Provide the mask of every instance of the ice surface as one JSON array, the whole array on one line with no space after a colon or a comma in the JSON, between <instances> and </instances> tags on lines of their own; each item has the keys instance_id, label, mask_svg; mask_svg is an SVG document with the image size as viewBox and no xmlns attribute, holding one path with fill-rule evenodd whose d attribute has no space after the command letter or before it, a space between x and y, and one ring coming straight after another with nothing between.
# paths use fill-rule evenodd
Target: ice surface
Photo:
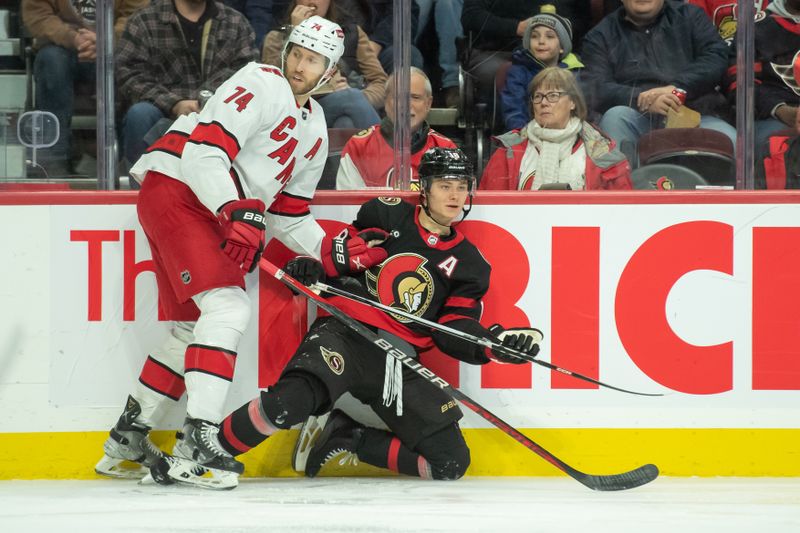
<instances>
[{"instance_id":1,"label":"ice surface","mask_svg":"<svg viewBox=\"0 0 800 533\"><path fill-rule=\"evenodd\" d=\"M392 478L246 479L232 492L216 492L190 487L139 486L135 481L113 480L71 481L0 481L0 530L6 533L30 531L179 532L225 531L230 533L259 531L316 532L534 531L605 532L735 532L764 533L800 531L800 478L660 478L650 485L626 492L595 493L569 478L467 478L451 483Z\"/></svg>"}]
</instances>

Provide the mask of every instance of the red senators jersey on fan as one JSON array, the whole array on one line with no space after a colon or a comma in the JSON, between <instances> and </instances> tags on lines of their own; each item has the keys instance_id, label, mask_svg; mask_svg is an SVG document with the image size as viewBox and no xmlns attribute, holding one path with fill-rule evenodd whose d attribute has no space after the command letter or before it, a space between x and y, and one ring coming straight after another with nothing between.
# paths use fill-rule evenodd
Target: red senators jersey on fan
<instances>
[{"instance_id":1,"label":"red senators jersey on fan","mask_svg":"<svg viewBox=\"0 0 800 533\"><path fill-rule=\"evenodd\" d=\"M327 129L323 109L311 98L304 107L299 107L289 85L278 68L253 62L245 66L221 85L199 114L194 113L178 118L166 134L152 145L130 170L131 175L140 182L148 171L154 170L185 183L208 210L215 214L223 204L236 199L261 198L267 206L267 235L276 237L297 253L319 257L322 238L325 234L310 214L309 206L323 169L328 149Z\"/></svg>"},{"instance_id":2,"label":"red senators jersey on fan","mask_svg":"<svg viewBox=\"0 0 800 533\"><path fill-rule=\"evenodd\" d=\"M394 188L394 181L392 177L394 158L394 149L383 136L379 124L358 133L348 140L342 152L336 182L336 189L343 190L362 189L367 187ZM425 145L416 152L411 154L410 161L412 169L411 182L418 182L418 177L417 171L423 154L429 149L435 147L443 147L454 148L458 147L449 139L430 128Z\"/></svg>"},{"instance_id":3,"label":"red senators jersey on fan","mask_svg":"<svg viewBox=\"0 0 800 533\"><path fill-rule=\"evenodd\" d=\"M427 231L419 222L420 207L412 205L397 198L377 198L363 204L353 225L357 230L374 227L385 229L391 236L382 246L388 253L388 258L379 265L369 269L357 278L349 278L349 282L335 279L331 283L346 282L345 289L434 322L444 323L465 318L479 321L483 310L482 298L488 290L491 267L472 243L453 226L451 235L443 236ZM360 321L388 331L421 348L433 346L430 330L399 316L390 317L382 311L335 296L329 300L353 317Z\"/></svg>"},{"instance_id":4,"label":"red senators jersey on fan","mask_svg":"<svg viewBox=\"0 0 800 533\"><path fill-rule=\"evenodd\" d=\"M738 13L737 0L689 0L689 3L696 5L704 10L711 19L718 31L721 37L730 45L733 41L737 27ZM766 14L765 10L770 0L755 0L755 20L758 21L764 18Z\"/></svg>"}]
</instances>

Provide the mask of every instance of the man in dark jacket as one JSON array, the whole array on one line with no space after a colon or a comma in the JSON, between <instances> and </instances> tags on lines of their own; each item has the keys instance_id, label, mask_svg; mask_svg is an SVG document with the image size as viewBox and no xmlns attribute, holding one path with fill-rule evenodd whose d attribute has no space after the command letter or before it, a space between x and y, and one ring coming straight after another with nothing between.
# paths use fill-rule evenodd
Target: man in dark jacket
<instances>
[{"instance_id":1,"label":"man in dark jacket","mask_svg":"<svg viewBox=\"0 0 800 533\"><path fill-rule=\"evenodd\" d=\"M145 139L147 132L162 118L172 119L200 110L199 94L201 90L215 91L217 87L245 64L258 58L254 43L254 32L242 14L214 0L153 0L151 4L131 17L119 42L117 50L117 84L125 104L130 105L123 122L123 154L132 165L149 145Z\"/></svg>"},{"instance_id":2,"label":"man in dark jacket","mask_svg":"<svg viewBox=\"0 0 800 533\"><path fill-rule=\"evenodd\" d=\"M610 14L585 36L582 58L585 67L582 77L591 108L604 114L599 127L613 138L627 155L635 153L639 136L661 126L670 109L677 111L681 105L681 94L685 94L686 106L701 113L700 127L717 130L725 134L735 143L736 131L729 123L709 113L719 112L725 102L716 90L727 67L729 49L703 11L694 5L664 0L623 0L623 6Z\"/></svg>"}]
</instances>

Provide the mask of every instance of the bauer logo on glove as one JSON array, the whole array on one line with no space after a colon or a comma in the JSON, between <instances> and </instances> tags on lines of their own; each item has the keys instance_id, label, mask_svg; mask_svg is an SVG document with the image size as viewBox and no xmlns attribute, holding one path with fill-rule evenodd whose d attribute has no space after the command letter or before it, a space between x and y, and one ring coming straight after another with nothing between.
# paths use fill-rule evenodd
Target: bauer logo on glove
<instances>
[{"instance_id":1,"label":"bauer logo on glove","mask_svg":"<svg viewBox=\"0 0 800 533\"><path fill-rule=\"evenodd\" d=\"M322 260L327 276L334 277L361 272L384 261L388 256L387 251L379 246L389 237L389 233L379 228L370 228L361 230L355 233L355 228L349 227L342 230L336 237L323 242L322 253Z\"/></svg>"},{"instance_id":2,"label":"bauer logo on glove","mask_svg":"<svg viewBox=\"0 0 800 533\"><path fill-rule=\"evenodd\" d=\"M265 219L264 215L265 203L259 199L242 199L226 203L220 210L218 217L223 228L225 237L221 245L223 252L239 265L244 273L251 272L255 269L265 245Z\"/></svg>"}]
</instances>

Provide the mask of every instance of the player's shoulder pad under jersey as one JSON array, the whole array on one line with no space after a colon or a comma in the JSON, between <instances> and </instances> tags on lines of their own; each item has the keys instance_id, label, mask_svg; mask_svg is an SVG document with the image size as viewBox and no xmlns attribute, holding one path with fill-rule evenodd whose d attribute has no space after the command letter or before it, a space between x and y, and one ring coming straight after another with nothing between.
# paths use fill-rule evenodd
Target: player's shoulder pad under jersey
<instances>
[{"instance_id":1,"label":"player's shoulder pad under jersey","mask_svg":"<svg viewBox=\"0 0 800 533\"><path fill-rule=\"evenodd\" d=\"M398 204L402 202L402 199L399 197L377 197L377 200L382 203L388 206L393 206Z\"/></svg>"},{"instance_id":2,"label":"player's shoulder pad under jersey","mask_svg":"<svg viewBox=\"0 0 800 533\"><path fill-rule=\"evenodd\" d=\"M357 225L364 227L379 227L389 231L393 230L399 225L399 221L403 219L409 212L413 213L414 207L410 204L397 197L376 197L364 203L359 210L357 218Z\"/></svg>"},{"instance_id":3,"label":"player's shoulder pad under jersey","mask_svg":"<svg viewBox=\"0 0 800 533\"><path fill-rule=\"evenodd\" d=\"M275 97L277 92L286 91L291 92L291 89L281 70L276 66L253 62L241 69L237 74L237 82L241 82L241 85L249 84L253 86L252 88L258 91L264 91L268 96Z\"/></svg>"}]
</instances>

